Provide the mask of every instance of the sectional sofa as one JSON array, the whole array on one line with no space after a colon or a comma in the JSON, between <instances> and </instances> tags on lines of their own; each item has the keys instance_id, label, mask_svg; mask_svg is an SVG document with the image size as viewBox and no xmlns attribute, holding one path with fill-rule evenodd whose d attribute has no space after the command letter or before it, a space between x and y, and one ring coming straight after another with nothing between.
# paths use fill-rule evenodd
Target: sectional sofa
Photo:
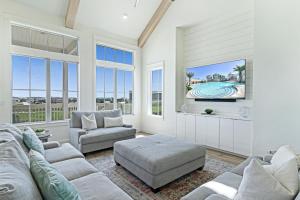
<instances>
[{"instance_id":1,"label":"sectional sofa","mask_svg":"<svg viewBox=\"0 0 300 200\"><path fill-rule=\"evenodd\" d=\"M44 143L45 155L46 160L54 167L69 181L73 184L79 193L82 200L132 200L129 196L113 183L108 178L89 163L85 159L81 152L80 152L71 145L67 143L65 144L60 144L57 142L51 142L47 143ZM13 130L4 129L0 127L0 199L10 200L29 199L35 199L36 200L43 199L33 178L30 172L28 156L28 150L22 141L22 135Z\"/></svg>"},{"instance_id":2,"label":"sectional sofa","mask_svg":"<svg viewBox=\"0 0 300 200\"><path fill-rule=\"evenodd\" d=\"M250 157L243 162L239 165L229 172L226 172L217 177L213 180L206 183L197 188L193 191L182 198L180 199L183 200L232 200L234 195L235 191L237 191L241 183L243 176L244 169L248 166L252 159L256 159L264 165L269 165L270 163L271 158L268 154L264 159L259 157ZM300 193L298 193L298 194L294 200L300 200ZM299 172L299 176L300 178L300 174Z\"/></svg>"}]
</instances>

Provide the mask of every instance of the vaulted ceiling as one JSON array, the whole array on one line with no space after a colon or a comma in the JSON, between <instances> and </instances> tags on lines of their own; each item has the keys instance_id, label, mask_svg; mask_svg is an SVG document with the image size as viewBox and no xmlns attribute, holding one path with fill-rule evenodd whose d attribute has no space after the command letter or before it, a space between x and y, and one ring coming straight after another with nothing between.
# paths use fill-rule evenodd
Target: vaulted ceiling
<instances>
[{"instance_id":1,"label":"vaulted ceiling","mask_svg":"<svg viewBox=\"0 0 300 200\"><path fill-rule=\"evenodd\" d=\"M77 24L78 25L84 25L84 26L103 30L125 36L134 39L138 39L142 32L160 4L162 0L139 0L137 7L134 7L136 0L81 0L76 18L75 28ZM68 5L68 0L13 0L15 1L35 8L46 13L64 18L65 17ZM127 20L122 18L124 14L128 16Z\"/></svg>"}]
</instances>

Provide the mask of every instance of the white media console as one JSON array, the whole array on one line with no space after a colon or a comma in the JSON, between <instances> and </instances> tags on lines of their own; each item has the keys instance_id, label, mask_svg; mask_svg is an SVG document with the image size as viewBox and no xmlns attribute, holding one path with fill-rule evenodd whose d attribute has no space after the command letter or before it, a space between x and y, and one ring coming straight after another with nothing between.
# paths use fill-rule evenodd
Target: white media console
<instances>
[{"instance_id":1,"label":"white media console","mask_svg":"<svg viewBox=\"0 0 300 200\"><path fill-rule=\"evenodd\" d=\"M177 113L176 120L177 120L176 131L177 138L191 142L199 144L204 145L210 148L217 149L241 155L246 156L252 155L252 135L253 125L252 120L234 116L216 115L207 115L187 113Z\"/></svg>"}]
</instances>

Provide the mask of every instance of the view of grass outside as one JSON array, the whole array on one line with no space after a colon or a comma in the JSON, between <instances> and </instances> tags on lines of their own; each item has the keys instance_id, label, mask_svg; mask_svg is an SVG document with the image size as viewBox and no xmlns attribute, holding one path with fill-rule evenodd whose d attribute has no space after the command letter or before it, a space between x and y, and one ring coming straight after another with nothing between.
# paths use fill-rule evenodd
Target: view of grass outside
<instances>
[{"instance_id":1,"label":"view of grass outside","mask_svg":"<svg viewBox=\"0 0 300 200\"><path fill-rule=\"evenodd\" d=\"M17 104L13 105L13 123L17 123L36 122L42 122L46 121L46 105L45 103L43 104L35 104L27 105ZM52 104L51 109L51 120L54 121L64 120L64 114L62 102L57 104ZM70 116L72 112L77 110L77 102L70 102L68 106L68 116L65 118L70 118Z\"/></svg>"},{"instance_id":2,"label":"view of grass outside","mask_svg":"<svg viewBox=\"0 0 300 200\"><path fill-rule=\"evenodd\" d=\"M13 108L12 119L13 123L39 122L52 121L58 121L70 118L70 113L77 110L78 87L77 84L77 63L72 63L61 61L55 61L44 58L34 58L26 56L22 56L12 55L12 62L13 86L12 93L13 95L12 100ZM50 81L50 102L45 101L48 88L46 86L46 81ZM68 91L68 107L64 108L64 101L63 91ZM68 72L67 78L68 84L64 86L64 78L65 77L64 71ZM50 64L50 73L48 73L46 69ZM64 116L64 109L66 109L67 116ZM48 112L47 110L47 105L51 106ZM48 116L52 116L48 120Z\"/></svg>"},{"instance_id":3,"label":"view of grass outside","mask_svg":"<svg viewBox=\"0 0 300 200\"><path fill-rule=\"evenodd\" d=\"M152 95L151 99L152 103L151 107L152 111L151 110L152 115L162 116L163 115L162 100L163 102L162 89L162 69L156 69L152 71L152 78L151 87L152 91L151 95Z\"/></svg>"}]
</instances>

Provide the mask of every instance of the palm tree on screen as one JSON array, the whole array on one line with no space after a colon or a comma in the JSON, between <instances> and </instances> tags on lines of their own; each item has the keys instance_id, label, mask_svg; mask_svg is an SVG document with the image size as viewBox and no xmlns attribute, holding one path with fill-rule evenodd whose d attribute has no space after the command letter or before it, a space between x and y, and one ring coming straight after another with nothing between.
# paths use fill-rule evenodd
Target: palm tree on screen
<instances>
[{"instance_id":1,"label":"palm tree on screen","mask_svg":"<svg viewBox=\"0 0 300 200\"><path fill-rule=\"evenodd\" d=\"M191 80L194 75L194 73L192 72L187 72L186 75L188 78L188 84L190 85L191 84Z\"/></svg>"},{"instance_id":2,"label":"palm tree on screen","mask_svg":"<svg viewBox=\"0 0 300 200\"><path fill-rule=\"evenodd\" d=\"M246 67L245 65L239 66L238 64L234 69L235 72L238 72L239 76L239 80L240 84L242 81L243 71L245 71Z\"/></svg>"}]
</instances>

